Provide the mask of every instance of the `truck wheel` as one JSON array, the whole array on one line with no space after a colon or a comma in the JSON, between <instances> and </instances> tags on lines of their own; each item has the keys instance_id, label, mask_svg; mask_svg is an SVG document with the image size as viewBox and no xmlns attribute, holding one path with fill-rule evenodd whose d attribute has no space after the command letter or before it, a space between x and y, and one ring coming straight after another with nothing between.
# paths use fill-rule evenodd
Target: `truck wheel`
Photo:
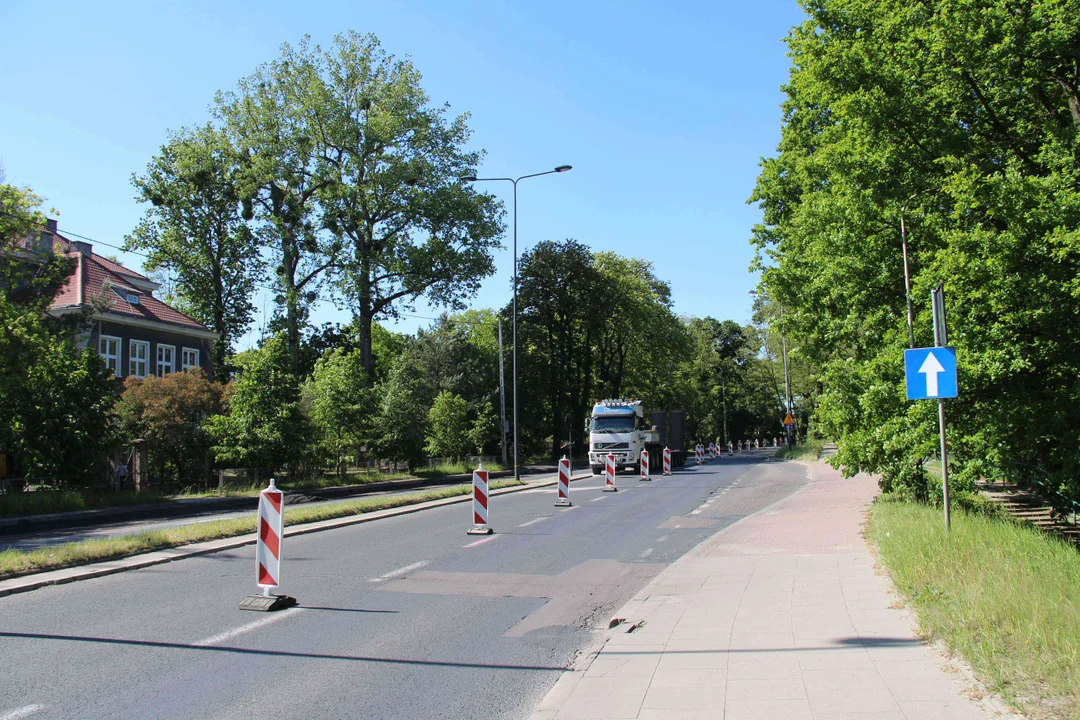
<instances>
[{"instance_id":1,"label":"truck wheel","mask_svg":"<svg viewBox=\"0 0 1080 720\"><path fill-rule=\"evenodd\" d=\"M640 475L640 462L638 462L631 466L630 467L631 470L633 475Z\"/></svg>"},{"instance_id":2,"label":"truck wheel","mask_svg":"<svg viewBox=\"0 0 1080 720\"><path fill-rule=\"evenodd\" d=\"M603 471L603 467L594 465L592 466L591 467L591 471L593 475L600 475Z\"/></svg>"}]
</instances>

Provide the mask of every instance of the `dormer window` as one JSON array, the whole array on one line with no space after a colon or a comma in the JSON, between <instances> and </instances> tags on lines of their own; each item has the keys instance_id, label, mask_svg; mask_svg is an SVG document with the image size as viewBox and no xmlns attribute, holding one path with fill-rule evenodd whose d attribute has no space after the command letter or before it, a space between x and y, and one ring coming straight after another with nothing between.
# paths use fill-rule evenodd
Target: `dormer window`
<instances>
[{"instance_id":1,"label":"dormer window","mask_svg":"<svg viewBox=\"0 0 1080 720\"><path fill-rule=\"evenodd\" d=\"M120 298L133 305L140 305L139 293L135 291L125 288L113 286L112 289Z\"/></svg>"}]
</instances>

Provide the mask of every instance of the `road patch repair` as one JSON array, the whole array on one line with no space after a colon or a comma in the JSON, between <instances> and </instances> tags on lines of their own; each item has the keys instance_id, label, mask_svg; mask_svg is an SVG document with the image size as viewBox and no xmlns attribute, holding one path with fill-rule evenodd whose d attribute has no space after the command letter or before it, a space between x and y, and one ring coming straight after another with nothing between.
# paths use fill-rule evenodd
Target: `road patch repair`
<instances>
[{"instance_id":1,"label":"road patch repair","mask_svg":"<svg viewBox=\"0 0 1080 720\"><path fill-rule=\"evenodd\" d=\"M255 544L257 535L253 533L178 546L101 562L97 562L28 574L0 581L0 597L35 590L42 587L79 581L152 566L201 555L205 555ZM473 502L472 494L462 495L326 520L295 525L285 528L283 536L288 537L338 528L460 503ZM491 496L527 491L556 486L557 477L527 481L522 485L490 491ZM576 481L592 478L590 473L572 478Z\"/></svg>"},{"instance_id":2,"label":"road patch repair","mask_svg":"<svg viewBox=\"0 0 1080 720\"><path fill-rule=\"evenodd\" d=\"M532 715L533 720L572 718L628 718L723 717L727 720L759 718L867 718L899 720L953 719L970 720L1015 716L976 682L962 661L947 658L919 637L912 616L898 604L888 577L878 570L860 531L866 509L878 492L876 480L863 474L847 480L822 462L809 463L810 482L785 499L718 532L657 575L617 613L603 645L584 656L576 669L564 673Z\"/></svg>"}]
</instances>

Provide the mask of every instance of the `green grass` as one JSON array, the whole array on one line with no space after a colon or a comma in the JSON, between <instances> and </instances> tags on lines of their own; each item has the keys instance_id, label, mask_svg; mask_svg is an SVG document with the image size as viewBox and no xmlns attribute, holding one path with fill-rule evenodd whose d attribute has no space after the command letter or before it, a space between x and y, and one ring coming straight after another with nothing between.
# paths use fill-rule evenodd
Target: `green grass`
<instances>
[{"instance_id":1,"label":"green grass","mask_svg":"<svg viewBox=\"0 0 1080 720\"><path fill-rule=\"evenodd\" d=\"M11 549L0 552L0 579L126 556L194 543L252 533L255 529L255 513L249 518L214 521L114 538L89 540L29 551ZM471 492L471 485L458 485L449 487L397 496L374 498L309 507L285 508L285 526L295 525L367 513L463 495ZM525 484L509 479L490 483L491 490Z\"/></svg>"},{"instance_id":2,"label":"green grass","mask_svg":"<svg viewBox=\"0 0 1080 720\"><path fill-rule=\"evenodd\" d=\"M795 460L814 461L818 459L825 443L824 440L809 439L803 443L797 444L790 451L786 446L780 448L775 457Z\"/></svg>"},{"instance_id":3,"label":"green grass","mask_svg":"<svg viewBox=\"0 0 1080 720\"><path fill-rule=\"evenodd\" d=\"M1022 524L957 510L952 514L952 532L946 537L941 509L881 499L873 506L868 532L897 585L914 609L922 630L966 658L987 685L1031 718L1080 718L1080 555L1073 547Z\"/></svg>"},{"instance_id":4,"label":"green grass","mask_svg":"<svg viewBox=\"0 0 1080 720\"><path fill-rule=\"evenodd\" d=\"M470 463L462 462L456 463L446 463L438 465L432 468L416 468L413 472L414 475L422 478L426 478L449 475L471 473L475 470L477 466ZM510 469L513 466L504 466L500 463L496 462L488 465L483 469L494 472Z\"/></svg>"}]
</instances>

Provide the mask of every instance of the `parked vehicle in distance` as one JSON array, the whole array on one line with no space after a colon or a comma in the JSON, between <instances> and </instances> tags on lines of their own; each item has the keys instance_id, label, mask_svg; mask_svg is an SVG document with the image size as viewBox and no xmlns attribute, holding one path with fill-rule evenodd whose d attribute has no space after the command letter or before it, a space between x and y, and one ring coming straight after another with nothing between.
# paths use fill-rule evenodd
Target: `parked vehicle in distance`
<instances>
[{"instance_id":1,"label":"parked vehicle in distance","mask_svg":"<svg viewBox=\"0 0 1080 720\"><path fill-rule=\"evenodd\" d=\"M641 401L631 398L602 400L594 404L589 423L589 460L593 475L602 473L609 453L615 457L616 471L629 468L636 472L640 471L640 454L643 449L649 452L650 471L662 469L664 446L671 450L672 467L682 466L685 456L685 410L660 410L647 413Z\"/></svg>"}]
</instances>

